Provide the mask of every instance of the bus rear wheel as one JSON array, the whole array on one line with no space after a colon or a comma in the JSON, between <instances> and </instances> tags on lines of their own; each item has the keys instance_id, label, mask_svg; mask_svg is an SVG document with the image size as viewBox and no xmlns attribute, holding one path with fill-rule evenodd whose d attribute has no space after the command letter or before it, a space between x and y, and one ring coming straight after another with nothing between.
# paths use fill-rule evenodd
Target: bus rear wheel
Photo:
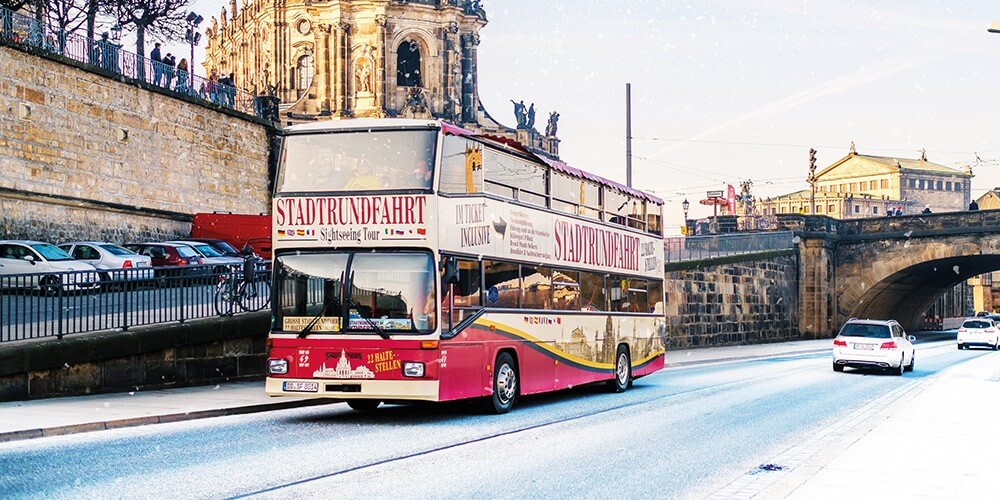
<instances>
[{"instance_id":1,"label":"bus rear wheel","mask_svg":"<svg viewBox=\"0 0 1000 500\"><path fill-rule=\"evenodd\" d=\"M624 344L618 347L615 364L615 376L613 380L608 381L608 386L611 391L616 393L625 392L631 384L632 379L630 358L628 349Z\"/></svg>"},{"instance_id":2,"label":"bus rear wheel","mask_svg":"<svg viewBox=\"0 0 1000 500\"><path fill-rule=\"evenodd\" d=\"M378 400L358 399L352 400L346 400L349 407L356 411L363 412L371 412L377 409L381 402Z\"/></svg>"},{"instance_id":3,"label":"bus rear wheel","mask_svg":"<svg viewBox=\"0 0 1000 500\"><path fill-rule=\"evenodd\" d=\"M519 385L517 366L512 356L508 352L503 352L498 355L494 365L493 376L493 393L485 405L486 412L497 414L503 414L509 412L513 407L518 397Z\"/></svg>"}]
</instances>

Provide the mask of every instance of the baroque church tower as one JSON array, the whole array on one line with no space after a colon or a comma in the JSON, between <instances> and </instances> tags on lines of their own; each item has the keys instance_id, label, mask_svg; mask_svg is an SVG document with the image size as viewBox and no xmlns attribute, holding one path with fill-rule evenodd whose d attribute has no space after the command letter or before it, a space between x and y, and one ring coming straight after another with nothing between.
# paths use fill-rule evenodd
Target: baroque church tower
<instances>
[{"instance_id":1,"label":"baroque church tower","mask_svg":"<svg viewBox=\"0 0 1000 500\"><path fill-rule=\"evenodd\" d=\"M216 69L221 74L234 73L237 86L262 94L270 90L279 97L282 119L307 120L397 117L438 118L472 128L491 132L510 131L490 118L480 104L477 91L477 49L480 29L487 24L486 14L478 0L230 0L230 6L213 19L207 33L206 73Z\"/></svg>"}]
</instances>

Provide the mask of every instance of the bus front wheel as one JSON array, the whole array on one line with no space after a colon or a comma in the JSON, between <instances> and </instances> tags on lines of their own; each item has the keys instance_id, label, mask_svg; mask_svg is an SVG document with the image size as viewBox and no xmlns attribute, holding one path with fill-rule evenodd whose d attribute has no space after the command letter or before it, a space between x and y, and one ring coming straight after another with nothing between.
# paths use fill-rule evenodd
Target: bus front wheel
<instances>
[{"instance_id":1,"label":"bus front wheel","mask_svg":"<svg viewBox=\"0 0 1000 500\"><path fill-rule=\"evenodd\" d=\"M631 384L632 378L630 357L628 349L625 345L619 345L616 356L614 379L608 381L608 386L611 391L618 393L626 391Z\"/></svg>"},{"instance_id":2,"label":"bus front wheel","mask_svg":"<svg viewBox=\"0 0 1000 500\"><path fill-rule=\"evenodd\" d=\"M493 372L493 393L486 406L486 410L491 413L502 414L509 412L513 407L517 399L519 388L519 383L517 367L512 356L506 352L502 352L497 357Z\"/></svg>"}]
</instances>

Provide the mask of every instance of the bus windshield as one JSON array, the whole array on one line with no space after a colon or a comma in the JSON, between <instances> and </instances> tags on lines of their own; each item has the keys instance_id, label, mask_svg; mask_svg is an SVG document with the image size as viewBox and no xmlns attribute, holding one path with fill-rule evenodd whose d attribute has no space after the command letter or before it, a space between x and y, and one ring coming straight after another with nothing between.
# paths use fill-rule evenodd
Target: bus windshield
<instances>
[{"instance_id":1,"label":"bus windshield","mask_svg":"<svg viewBox=\"0 0 1000 500\"><path fill-rule=\"evenodd\" d=\"M430 190L432 182L437 132L429 130L412 131L403 130L304 134L289 135L285 138L277 186L279 192L345 192L391 190Z\"/></svg>"},{"instance_id":2,"label":"bus windshield","mask_svg":"<svg viewBox=\"0 0 1000 500\"><path fill-rule=\"evenodd\" d=\"M388 333L433 333L436 327L435 268L431 254L424 252L363 253L358 252L352 258L350 253L298 253L279 256L276 261L278 301L275 310L275 329L293 332L302 331L311 324L310 332L374 332L378 330ZM343 298L344 281L349 279L351 293Z\"/></svg>"}]
</instances>

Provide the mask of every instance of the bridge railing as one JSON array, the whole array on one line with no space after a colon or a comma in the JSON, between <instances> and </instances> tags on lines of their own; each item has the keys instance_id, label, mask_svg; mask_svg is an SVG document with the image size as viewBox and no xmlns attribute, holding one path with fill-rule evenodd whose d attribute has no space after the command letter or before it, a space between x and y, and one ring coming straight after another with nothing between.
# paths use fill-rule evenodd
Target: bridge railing
<instances>
[{"instance_id":1,"label":"bridge railing","mask_svg":"<svg viewBox=\"0 0 1000 500\"><path fill-rule=\"evenodd\" d=\"M0 343L21 340L108 330L126 330L133 327L178 322L220 315L220 307L227 304L217 302L226 298L215 292L223 278L242 279L242 271L210 266L191 266L187 267L135 268L107 271L80 271L0 275ZM269 293L262 296L245 299L249 310L263 309L269 302ZM270 282L270 271L259 267L255 280ZM8 261L4 266L9 270L12 264ZM243 309L234 304L235 312ZM221 310L228 314L230 310L226 307Z\"/></svg>"},{"instance_id":2,"label":"bridge railing","mask_svg":"<svg viewBox=\"0 0 1000 500\"><path fill-rule=\"evenodd\" d=\"M669 237L664 239L665 262L676 262L755 253L792 248L794 247L794 234L789 230L779 232L735 233L716 235L681 237Z\"/></svg>"},{"instance_id":3,"label":"bridge railing","mask_svg":"<svg viewBox=\"0 0 1000 500\"><path fill-rule=\"evenodd\" d=\"M214 80L195 75L192 67L187 71L182 71L133 52L122 50L121 45L107 38L93 39L74 33L54 30L45 23L5 8L0 8L0 38L28 49L39 50L50 54L64 57L101 71L143 82L173 92L186 95L204 102L268 120L275 120L277 116L277 99L269 96L258 96L234 86L222 84Z\"/></svg>"}]
</instances>

